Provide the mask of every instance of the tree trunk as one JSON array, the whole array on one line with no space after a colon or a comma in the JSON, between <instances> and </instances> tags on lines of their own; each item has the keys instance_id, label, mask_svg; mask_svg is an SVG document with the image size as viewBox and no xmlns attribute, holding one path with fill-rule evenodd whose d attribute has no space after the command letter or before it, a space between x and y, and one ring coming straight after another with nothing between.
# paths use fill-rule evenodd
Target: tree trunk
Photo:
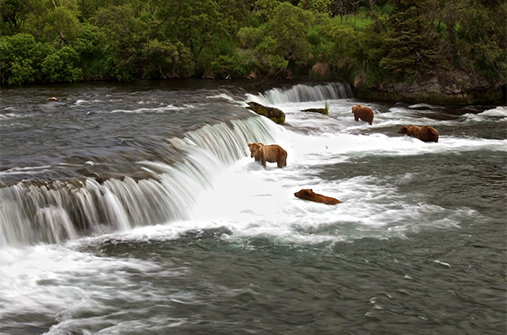
<instances>
[{"instance_id":1,"label":"tree trunk","mask_svg":"<svg viewBox=\"0 0 507 335\"><path fill-rule=\"evenodd\" d=\"M374 18L377 26L380 32L382 32L382 27L380 23L376 12L374 8L374 7L376 0L369 0L370 6L370 12Z\"/></svg>"},{"instance_id":2,"label":"tree trunk","mask_svg":"<svg viewBox=\"0 0 507 335\"><path fill-rule=\"evenodd\" d=\"M62 41L67 45L69 44L67 40L65 38L61 29L59 32L58 30L58 33ZM56 9L58 8L55 2L55 0L52 0L52 2L54 6L55 10Z\"/></svg>"}]
</instances>

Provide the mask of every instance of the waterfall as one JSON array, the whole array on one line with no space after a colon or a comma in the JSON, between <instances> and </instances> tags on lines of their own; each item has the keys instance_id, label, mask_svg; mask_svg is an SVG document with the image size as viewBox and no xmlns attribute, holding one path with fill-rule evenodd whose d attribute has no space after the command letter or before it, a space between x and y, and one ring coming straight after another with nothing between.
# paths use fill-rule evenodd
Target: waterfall
<instances>
[{"instance_id":1,"label":"waterfall","mask_svg":"<svg viewBox=\"0 0 507 335\"><path fill-rule=\"evenodd\" d=\"M172 138L160 145L173 145L181 154L181 159L170 165L155 160L135 162L152 178L137 179L127 176L121 179L111 178L104 180L85 177L75 180L64 180L49 182L26 181L0 189L0 247L41 243L56 243L75 238L129 229L139 226L150 225L188 218L197 195L203 190L212 186L213 180L228 165L247 155L247 142L270 142L276 126L264 118L255 116L250 118L205 126L197 130L188 132L181 138Z\"/></svg>"},{"instance_id":2,"label":"waterfall","mask_svg":"<svg viewBox=\"0 0 507 335\"><path fill-rule=\"evenodd\" d=\"M288 89L273 88L262 94L256 96L252 95L248 95L250 100L266 105L273 105L294 102L321 101L327 100L353 98L354 96L351 88L349 84L336 82L338 83L330 83L323 85L310 86L302 84L295 85Z\"/></svg>"}]
</instances>

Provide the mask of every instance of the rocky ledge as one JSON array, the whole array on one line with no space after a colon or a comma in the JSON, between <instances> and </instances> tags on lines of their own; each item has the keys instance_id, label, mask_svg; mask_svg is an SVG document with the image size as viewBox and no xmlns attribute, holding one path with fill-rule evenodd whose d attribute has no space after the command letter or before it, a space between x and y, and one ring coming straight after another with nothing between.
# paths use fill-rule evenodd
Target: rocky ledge
<instances>
[{"instance_id":1,"label":"rocky ledge","mask_svg":"<svg viewBox=\"0 0 507 335\"><path fill-rule=\"evenodd\" d=\"M395 100L411 102L421 102L445 104L471 104L493 102L501 102L505 103L505 82L498 82L492 83L484 78L457 71L444 74L440 74L423 78L410 82L399 82L385 83L375 87L367 86L359 80L354 81L354 87L359 98L365 98Z\"/></svg>"}]
</instances>

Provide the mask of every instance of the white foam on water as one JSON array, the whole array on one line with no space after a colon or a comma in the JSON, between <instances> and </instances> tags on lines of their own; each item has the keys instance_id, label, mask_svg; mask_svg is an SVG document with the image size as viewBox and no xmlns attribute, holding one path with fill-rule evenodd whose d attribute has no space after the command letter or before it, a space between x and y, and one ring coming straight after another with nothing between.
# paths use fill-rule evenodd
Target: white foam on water
<instances>
[{"instance_id":1,"label":"white foam on water","mask_svg":"<svg viewBox=\"0 0 507 335\"><path fill-rule=\"evenodd\" d=\"M18 113L18 111L13 107L8 107L4 109L7 111L12 111L12 112L0 114L0 121L10 121L13 119L15 119L28 118L33 116L33 114L28 114L25 112Z\"/></svg>"},{"instance_id":2,"label":"white foam on water","mask_svg":"<svg viewBox=\"0 0 507 335\"><path fill-rule=\"evenodd\" d=\"M59 334L77 326L93 331L103 330L108 334L113 329L125 329L121 320L111 316L117 313L129 314L127 306L147 307L151 304L162 303L167 299L186 300L190 303L195 303L196 299L191 293L182 291L167 292L164 288L146 287L139 279L139 275L167 277L178 277L186 274L187 270L184 266L168 263L161 264L145 259L101 257L85 252L73 250L76 245L90 242L86 239L62 245L40 245L23 248L4 248L0 250L0 313L3 327L15 327L16 323L9 316L38 314L47 316L47 321L55 320L59 322L49 330L47 334ZM77 315L88 314L83 320ZM183 320L174 319L175 323Z\"/></svg>"},{"instance_id":3,"label":"white foam on water","mask_svg":"<svg viewBox=\"0 0 507 335\"><path fill-rule=\"evenodd\" d=\"M109 274L113 275L117 272L125 272L130 269L138 271L164 271L160 266L149 261L133 259L119 259L95 256L85 252L76 251L64 245L39 245L25 248L1 248L0 253L0 292L3 302L0 306L1 314L7 313L27 313L27 311L36 311L44 314L53 312L77 301L87 300L87 295L83 293L95 285L101 286L107 283L105 277ZM118 294L122 294L121 289Z\"/></svg>"},{"instance_id":4,"label":"white foam on water","mask_svg":"<svg viewBox=\"0 0 507 335\"><path fill-rule=\"evenodd\" d=\"M52 167L49 165L42 165L44 166L24 167L16 167L12 168L2 171L0 171L0 176L5 175L9 175L24 174L29 173L34 174L39 173L43 173L47 171L47 169L49 169Z\"/></svg>"},{"instance_id":5,"label":"white foam on water","mask_svg":"<svg viewBox=\"0 0 507 335\"><path fill-rule=\"evenodd\" d=\"M407 232L418 230L425 226L456 226L459 221L453 219L435 220L427 219L436 217L432 213L445 211L440 206L409 202L395 188L385 181L372 177L362 177L326 182L319 178L318 174L300 175L295 178L290 168L282 170L271 168L266 171L257 167L255 163L245 163L237 165L219 180L216 187L199 198L199 207L192 219L194 226L203 229L225 226L230 232L229 239L238 239L254 237L267 237L289 243L310 243L333 242L365 237L383 237L402 236ZM293 193L303 188L311 188L317 193L337 198L343 202L334 206L302 200L295 197ZM355 227L352 231L349 226Z\"/></svg>"},{"instance_id":6,"label":"white foam on water","mask_svg":"<svg viewBox=\"0 0 507 335\"><path fill-rule=\"evenodd\" d=\"M228 102L242 106L245 106L245 103L240 101L235 100L233 97L226 93L220 93L220 94L209 96L206 97L209 99L216 99L228 101Z\"/></svg>"},{"instance_id":7,"label":"white foam on water","mask_svg":"<svg viewBox=\"0 0 507 335\"><path fill-rule=\"evenodd\" d=\"M98 104L104 102L103 100L97 99L88 100L82 99L77 99L73 105L69 107L84 106L91 106L94 104Z\"/></svg>"},{"instance_id":8,"label":"white foam on water","mask_svg":"<svg viewBox=\"0 0 507 335\"><path fill-rule=\"evenodd\" d=\"M122 113L133 114L154 113L162 113L170 111L175 111L188 109L192 108L196 108L192 105L188 104L186 104L182 106L176 106L171 104L166 106L161 107L147 108L141 108L130 110L114 110L109 113Z\"/></svg>"},{"instance_id":9,"label":"white foam on water","mask_svg":"<svg viewBox=\"0 0 507 335\"><path fill-rule=\"evenodd\" d=\"M425 103L417 103L419 104L415 104L408 106L408 108L413 109L430 109L430 110L442 108L439 106L433 105Z\"/></svg>"},{"instance_id":10,"label":"white foam on water","mask_svg":"<svg viewBox=\"0 0 507 335\"><path fill-rule=\"evenodd\" d=\"M507 117L507 107L505 106L499 106L492 109L489 109L479 114L484 116L499 117Z\"/></svg>"},{"instance_id":11,"label":"white foam on water","mask_svg":"<svg viewBox=\"0 0 507 335\"><path fill-rule=\"evenodd\" d=\"M490 121L503 122L507 121L507 107L503 106L498 106L497 108L489 109L477 114L472 113L468 113L461 116L461 119L465 119L466 121L475 122Z\"/></svg>"}]
</instances>

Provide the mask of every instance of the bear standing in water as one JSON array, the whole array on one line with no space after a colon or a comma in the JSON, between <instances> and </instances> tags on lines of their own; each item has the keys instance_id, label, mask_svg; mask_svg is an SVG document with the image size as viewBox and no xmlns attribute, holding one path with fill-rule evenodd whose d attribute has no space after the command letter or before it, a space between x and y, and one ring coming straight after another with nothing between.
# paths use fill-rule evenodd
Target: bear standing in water
<instances>
[{"instance_id":1,"label":"bear standing in water","mask_svg":"<svg viewBox=\"0 0 507 335\"><path fill-rule=\"evenodd\" d=\"M360 119L367 122L371 125L372 125L374 114L373 110L371 108L360 105L357 105L352 107L352 112L354 115L355 121L359 121L359 119Z\"/></svg>"},{"instance_id":2,"label":"bear standing in water","mask_svg":"<svg viewBox=\"0 0 507 335\"><path fill-rule=\"evenodd\" d=\"M416 126L409 126L405 125L397 132L400 134L405 134L409 136L417 138L424 142L438 142L439 136L438 131L434 128L430 126L424 126L420 127Z\"/></svg>"},{"instance_id":3,"label":"bear standing in water","mask_svg":"<svg viewBox=\"0 0 507 335\"><path fill-rule=\"evenodd\" d=\"M266 168L266 162L277 163L278 168L282 168L286 166L287 152L282 148L278 145L265 145L262 143L248 143L252 158L255 158L255 161L259 161L264 168Z\"/></svg>"}]
</instances>

